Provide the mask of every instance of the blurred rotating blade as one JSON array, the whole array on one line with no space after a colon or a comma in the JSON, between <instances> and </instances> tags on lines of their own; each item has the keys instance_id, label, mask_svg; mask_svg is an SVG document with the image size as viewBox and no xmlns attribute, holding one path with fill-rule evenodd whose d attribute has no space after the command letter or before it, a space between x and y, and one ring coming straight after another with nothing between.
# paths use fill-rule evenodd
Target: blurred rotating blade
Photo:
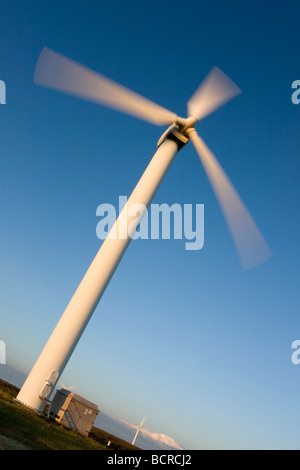
<instances>
[{"instance_id":1,"label":"blurred rotating blade","mask_svg":"<svg viewBox=\"0 0 300 470\"><path fill-rule=\"evenodd\" d=\"M262 263L268 259L272 254L269 248L252 218L224 171L212 153L194 129L189 130L189 136L193 143L200 158L217 198L225 217L235 244L242 264L245 269L249 269Z\"/></svg>"},{"instance_id":2,"label":"blurred rotating blade","mask_svg":"<svg viewBox=\"0 0 300 470\"><path fill-rule=\"evenodd\" d=\"M51 88L95 102L100 103L107 106L142 119L157 125L164 125L173 123L176 119L176 114L162 107L126 88L99 74L67 58L62 55L47 48L44 48L39 57L36 67L34 77L34 83Z\"/></svg>"},{"instance_id":3,"label":"blurred rotating blade","mask_svg":"<svg viewBox=\"0 0 300 470\"><path fill-rule=\"evenodd\" d=\"M190 99L188 103L188 112L189 116L192 116L199 120L205 117L234 97L240 93L241 91L228 76L223 73L218 67L214 67Z\"/></svg>"},{"instance_id":4,"label":"blurred rotating blade","mask_svg":"<svg viewBox=\"0 0 300 470\"><path fill-rule=\"evenodd\" d=\"M146 419L145 417L144 417L141 422L139 426L141 427L144 423Z\"/></svg>"}]
</instances>

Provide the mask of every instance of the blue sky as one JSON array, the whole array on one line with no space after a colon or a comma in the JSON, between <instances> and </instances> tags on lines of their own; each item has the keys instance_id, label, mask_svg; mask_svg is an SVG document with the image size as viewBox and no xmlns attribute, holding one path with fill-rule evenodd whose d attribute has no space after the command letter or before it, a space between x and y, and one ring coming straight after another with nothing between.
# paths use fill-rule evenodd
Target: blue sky
<instances>
[{"instance_id":1,"label":"blue sky","mask_svg":"<svg viewBox=\"0 0 300 470\"><path fill-rule=\"evenodd\" d=\"M138 240L131 243L61 378L66 385L76 385L76 392L97 403L105 415L137 425L145 415L147 430L171 436L183 448L299 448L299 369L291 361L291 343L300 337L299 304L299 206L300 107L291 103L292 82L300 78L299 29L295 2L190 1L183 9L182 2L90 2L27 2L23 4L3 0L0 7L0 79L6 83L6 105L0 107L1 137L0 174L1 225L0 262L0 339L6 342L8 364L29 372L101 244L96 235L96 207L102 203L117 204L120 194L129 196L156 149L156 143L164 129L94 104L33 85L34 64L45 45L107 76L180 115L186 116L186 103L210 69L216 64L241 88L242 94L199 123L197 130L226 171L253 216L274 254L267 263L247 272L242 269L216 199L191 142L179 154L153 201L157 203L205 204L205 242L202 251L185 251L184 240Z\"/></svg>"}]
</instances>

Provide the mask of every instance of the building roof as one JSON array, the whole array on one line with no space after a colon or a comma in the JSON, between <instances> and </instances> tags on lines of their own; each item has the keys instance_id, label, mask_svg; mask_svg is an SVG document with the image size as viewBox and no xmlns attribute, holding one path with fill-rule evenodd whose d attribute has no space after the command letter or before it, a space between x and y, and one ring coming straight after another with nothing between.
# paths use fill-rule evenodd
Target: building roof
<instances>
[{"instance_id":1,"label":"building roof","mask_svg":"<svg viewBox=\"0 0 300 470\"><path fill-rule=\"evenodd\" d=\"M69 390L62 388L56 391L59 393L66 396L71 396L73 400L74 400L84 405L89 408L93 409L95 412L99 413L100 411L97 405L80 396Z\"/></svg>"}]
</instances>

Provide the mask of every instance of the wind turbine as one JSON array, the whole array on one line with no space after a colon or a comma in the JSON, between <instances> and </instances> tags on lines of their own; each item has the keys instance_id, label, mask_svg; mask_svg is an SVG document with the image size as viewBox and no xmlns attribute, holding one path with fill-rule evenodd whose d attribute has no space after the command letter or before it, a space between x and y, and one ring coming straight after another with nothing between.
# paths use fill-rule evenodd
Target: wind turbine
<instances>
[{"instance_id":1,"label":"wind turbine","mask_svg":"<svg viewBox=\"0 0 300 470\"><path fill-rule=\"evenodd\" d=\"M137 227L150 204L178 151L190 140L194 145L218 199L227 222L243 266L247 268L260 264L269 257L271 253L258 228L218 162L195 130L195 124L238 94L241 90L221 71L215 66L188 102L188 118L183 118L101 75L45 47L41 53L36 66L34 80L37 84L102 104L158 125L170 125L159 140L156 152L90 266L17 396L17 401L40 412L43 408L44 401L49 398L72 353L133 236ZM136 204L145 208L137 217Z\"/></svg>"},{"instance_id":2,"label":"wind turbine","mask_svg":"<svg viewBox=\"0 0 300 470\"><path fill-rule=\"evenodd\" d=\"M62 388L69 391L74 389L77 387L73 385L74 386L71 386L67 387L62 381L61 384Z\"/></svg>"},{"instance_id":3,"label":"wind turbine","mask_svg":"<svg viewBox=\"0 0 300 470\"><path fill-rule=\"evenodd\" d=\"M144 417L141 422L139 426L138 425L136 433L132 442L132 445L134 445L137 437L139 433L141 428L145 421L145 417Z\"/></svg>"}]
</instances>

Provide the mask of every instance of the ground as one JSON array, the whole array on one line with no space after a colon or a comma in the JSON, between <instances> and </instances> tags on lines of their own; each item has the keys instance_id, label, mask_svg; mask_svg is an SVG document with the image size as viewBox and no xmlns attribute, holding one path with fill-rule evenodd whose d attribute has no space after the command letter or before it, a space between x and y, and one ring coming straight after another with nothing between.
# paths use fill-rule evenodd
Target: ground
<instances>
[{"instance_id":1,"label":"ground","mask_svg":"<svg viewBox=\"0 0 300 470\"><path fill-rule=\"evenodd\" d=\"M92 427L89 437L85 437L53 421L40 416L23 406L13 401L20 389L0 379L0 450L137 450L138 448L96 427ZM113 442L109 449L105 446L111 437Z\"/></svg>"}]
</instances>

